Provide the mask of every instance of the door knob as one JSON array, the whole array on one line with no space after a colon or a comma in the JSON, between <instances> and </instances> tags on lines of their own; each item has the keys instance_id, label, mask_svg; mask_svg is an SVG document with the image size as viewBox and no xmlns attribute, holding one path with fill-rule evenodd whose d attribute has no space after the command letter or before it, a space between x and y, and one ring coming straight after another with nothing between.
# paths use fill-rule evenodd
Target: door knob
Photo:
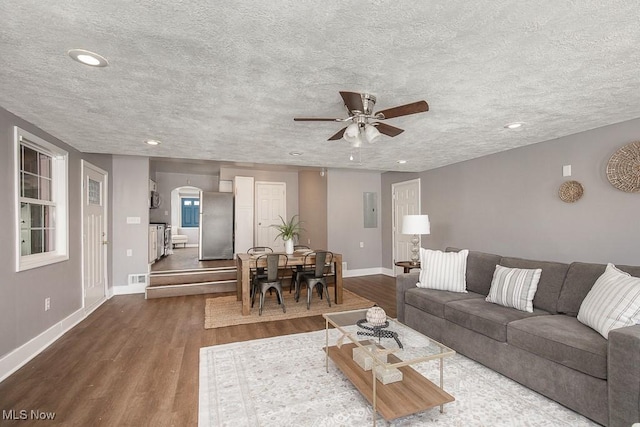
<instances>
[{"instance_id":1,"label":"door knob","mask_svg":"<svg viewBox=\"0 0 640 427\"><path fill-rule=\"evenodd\" d=\"M109 243L109 241L106 241L106 240L101 243L104 245L110 244Z\"/></svg>"}]
</instances>

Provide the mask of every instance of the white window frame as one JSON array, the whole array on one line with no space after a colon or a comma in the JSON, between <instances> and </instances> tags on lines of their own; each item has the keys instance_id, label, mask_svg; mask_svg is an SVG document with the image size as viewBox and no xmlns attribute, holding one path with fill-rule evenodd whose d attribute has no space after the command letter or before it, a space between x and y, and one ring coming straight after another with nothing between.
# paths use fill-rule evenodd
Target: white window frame
<instances>
[{"instance_id":1,"label":"white window frame","mask_svg":"<svg viewBox=\"0 0 640 427\"><path fill-rule=\"evenodd\" d=\"M69 256L68 189L68 153L64 150L16 126L14 126L14 150L15 208L15 237L16 271L18 272L68 260ZM32 199L21 197L20 156L20 148L22 144L28 147L51 156L52 160L52 201L55 205L55 251L26 255L21 254L21 203Z\"/></svg>"}]
</instances>

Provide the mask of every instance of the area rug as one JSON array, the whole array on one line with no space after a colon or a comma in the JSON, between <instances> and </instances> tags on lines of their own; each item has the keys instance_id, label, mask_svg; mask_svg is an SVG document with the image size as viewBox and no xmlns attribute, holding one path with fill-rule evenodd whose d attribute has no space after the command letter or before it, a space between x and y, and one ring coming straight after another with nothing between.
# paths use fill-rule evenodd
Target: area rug
<instances>
[{"instance_id":1,"label":"area rug","mask_svg":"<svg viewBox=\"0 0 640 427\"><path fill-rule=\"evenodd\" d=\"M325 330L208 347L200 349L199 416L199 427L220 426L240 427L267 426L372 426L373 416L370 405L330 360L326 373L324 356ZM598 425L559 404L463 356L457 354L446 359L444 367L444 389L457 399L445 407L445 412L441 414L438 407L387 423L379 415L376 422L380 426L545 426L596 426ZM434 382L438 379L439 372L438 363L433 361L417 365L417 369ZM335 343L337 330L329 331Z\"/></svg>"},{"instance_id":2,"label":"area rug","mask_svg":"<svg viewBox=\"0 0 640 427\"><path fill-rule=\"evenodd\" d=\"M241 313L242 302L237 300L236 296L210 298L206 299L204 328L209 329L235 325L295 318L320 315L324 313L343 311L372 307L375 303L344 289L343 294L343 304L332 303L330 308L325 300L320 300L317 294L314 294L309 311L306 307L306 294L301 295L299 302L295 302L294 294L287 291L283 292L285 303L286 313L283 313L282 308L277 303L276 294L268 295L264 303L262 316L258 315L258 297L250 315L244 317Z\"/></svg>"}]
</instances>

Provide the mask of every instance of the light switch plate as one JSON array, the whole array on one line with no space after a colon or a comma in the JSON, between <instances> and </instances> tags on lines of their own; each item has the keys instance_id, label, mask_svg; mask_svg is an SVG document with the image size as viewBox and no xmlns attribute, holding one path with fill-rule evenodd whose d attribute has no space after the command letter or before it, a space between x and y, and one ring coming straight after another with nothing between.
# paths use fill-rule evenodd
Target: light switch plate
<instances>
[{"instance_id":1,"label":"light switch plate","mask_svg":"<svg viewBox=\"0 0 640 427\"><path fill-rule=\"evenodd\" d=\"M563 177L567 177L571 176L572 173L571 169L571 165L564 165L563 168Z\"/></svg>"}]
</instances>

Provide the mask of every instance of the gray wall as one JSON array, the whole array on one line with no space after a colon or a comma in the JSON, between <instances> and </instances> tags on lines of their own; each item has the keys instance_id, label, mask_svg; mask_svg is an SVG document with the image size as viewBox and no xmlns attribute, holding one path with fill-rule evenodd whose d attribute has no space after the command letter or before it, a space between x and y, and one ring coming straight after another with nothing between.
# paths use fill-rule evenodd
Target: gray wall
<instances>
[{"instance_id":1,"label":"gray wall","mask_svg":"<svg viewBox=\"0 0 640 427\"><path fill-rule=\"evenodd\" d=\"M113 155L113 176L112 180L113 190L113 233L112 237L113 247L113 286L128 286L128 274L146 274L148 270L148 236L149 214L149 161L148 157L126 156L119 156ZM140 224L127 224L127 217L140 217ZM132 249L132 256L128 257L126 253L127 249Z\"/></svg>"},{"instance_id":2,"label":"gray wall","mask_svg":"<svg viewBox=\"0 0 640 427\"><path fill-rule=\"evenodd\" d=\"M300 171L298 175L299 177L299 205L300 219L304 229L301 233L299 243L310 247L314 249L327 249L327 179L326 174L323 178L318 171Z\"/></svg>"},{"instance_id":3,"label":"gray wall","mask_svg":"<svg viewBox=\"0 0 640 427\"><path fill-rule=\"evenodd\" d=\"M0 204L0 221L4 226L0 228L0 300L0 356L4 355L24 344L82 307L80 207L81 153L38 128L12 114L0 107L0 191L4 196L4 202ZM14 144L13 127L15 125L69 152L68 176L69 180L69 260L21 272L15 272L15 212L14 199L15 195ZM47 296L51 298L51 310L44 312L44 300Z\"/></svg>"},{"instance_id":4,"label":"gray wall","mask_svg":"<svg viewBox=\"0 0 640 427\"><path fill-rule=\"evenodd\" d=\"M432 234L423 238L423 246L433 248L455 246L496 253L543 260L576 261L640 265L640 193L625 193L614 188L606 178L606 164L611 155L622 145L640 139L640 119L637 119L437 169L420 173L422 189L422 211L430 216ZM562 202L558 196L558 188L566 180L577 180L585 187L583 198L572 204ZM562 177L562 165L572 164L572 177ZM391 266L390 255L385 251L384 266ZM385 184L384 191L390 192L390 185Z\"/></svg>"},{"instance_id":5,"label":"gray wall","mask_svg":"<svg viewBox=\"0 0 640 427\"><path fill-rule=\"evenodd\" d=\"M218 191L218 176L210 175L189 174L186 170L185 173L174 173L156 172L154 181L156 181L157 187L160 197L160 206L156 209L149 209L149 217L150 221L171 223L171 191L176 188L184 186L191 186L199 188L204 191Z\"/></svg>"},{"instance_id":6,"label":"gray wall","mask_svg":"<svg viewBox=\"0 0 640 427\"><path fill-rule=\"evenodd\" d=\"M380 210L381 174L377 172L368 172L337 170L327 170L328 249L342 254L349 270L373 268L379 268L381 264L381 223ZM378 228L364 228L363 205L363 192L378 192ZM360 242L364 242L364 248L359 247Z\"/></svg>"}]
</instances>

